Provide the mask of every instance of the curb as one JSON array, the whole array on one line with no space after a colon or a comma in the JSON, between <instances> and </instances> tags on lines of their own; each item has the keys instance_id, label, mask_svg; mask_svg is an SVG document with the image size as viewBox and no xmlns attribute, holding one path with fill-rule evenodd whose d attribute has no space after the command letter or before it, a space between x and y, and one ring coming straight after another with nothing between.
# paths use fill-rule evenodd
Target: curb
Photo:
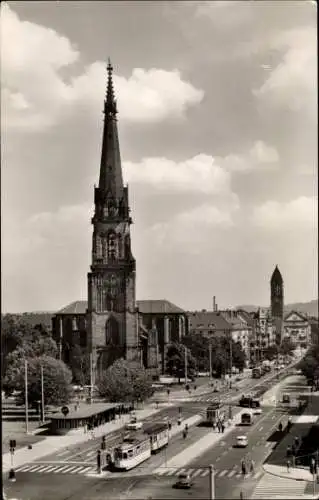
<instances>
[{"instance_id":1,"label":"curb","mask_svg":"<svg viewBox=\"0 0 319 500\"><path fill-rule=\"evenodd\" d=\"M310 482L314 481L312 479L298 478L292 476L288 476L288 473L284 475L279 473L274 472L267 470L267 469L263 463L262 468L264 471L264 472L268 474L276 477L280 477L285 479L289 479L301 482L302 481L306 482Z\"/></svg>"}]
</instances>

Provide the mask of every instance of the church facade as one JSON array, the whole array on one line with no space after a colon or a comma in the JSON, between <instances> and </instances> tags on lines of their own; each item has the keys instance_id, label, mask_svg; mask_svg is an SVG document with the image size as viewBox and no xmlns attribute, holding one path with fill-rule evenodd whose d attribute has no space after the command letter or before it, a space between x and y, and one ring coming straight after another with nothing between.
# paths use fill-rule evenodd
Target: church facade
<instances>
[{"instance_id":1,"label":"church facade","mask_svg":"<svg viewBox=\"0 0 319 500\"><path fill-rule=\"evenodd\" d=\"M61 359L72 366L72 351L76 345L92 354L94 369L97 373L104 372L117 358L124 358L130 362L142 366L157 373L165 371L165 358L167 347L170 342L180 340L187 332L187 319L184 311L168 301L162 300L136 302L136 262L132 254L130 228L132 221L129 200L128 186L124 185L123 180L117 121L117 105L114 93L112 74L113 69L109 61L107 68L108 75L106 97L104 103L104 121L98 186L94 186L94 214L91 221L93 227L92 240L91 267L87 277L88 287L88 300L75 302L60 310L52 319L53 336L59 347Z\"/></svg>"}]
</instances>

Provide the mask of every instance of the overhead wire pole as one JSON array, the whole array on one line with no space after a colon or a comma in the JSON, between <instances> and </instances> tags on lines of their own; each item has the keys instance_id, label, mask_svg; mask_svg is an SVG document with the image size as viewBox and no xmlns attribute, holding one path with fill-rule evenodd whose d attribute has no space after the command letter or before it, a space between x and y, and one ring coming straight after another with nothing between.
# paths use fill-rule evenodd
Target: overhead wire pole
<instances>
[{"instance_id":1,"label":"overhead wire pole","mask_svg":"<svg viewBox=\"0 0 319 500\"><path fill-rule=\"evenodd\" d=\"M209 491L210 493L209 500L215 500L215 473L213 465L210 465L209 468Z\"/></svg>"},{"instance_id":2,"label":"overhead wire pole","mask_svg":"<svg viewBox=\"0 0 319 500\"><path fill-rule=\"evenodd\" d=\"M41 404L42 414L41 419L42 417L42 423L46 422L45 421L45 417L44 400L44 380L43 367L41 364Z\"/></svg>"},{"instance_id":3,"label":"overhead wire pole","mask_svg":"<svg viewBox=\"0 0 319 500\"><path fill-rule=\"evenodd\" d=\"M232 335L230 332L230 342L229 340L230 344L230 389L232 385L232 356L233 358L232 349Z\"/></svg>"},{"instance_id":4,"label":"overhead wire pole","mask_svg":"<svg viewBox=\"0 0 319 500\"><path fill-rule=\"evenodd\" d=\"M188 373L187 356L187 348L188 347L184 346L185 363L185 384L189 383L188 382Z\"/></svg>"},{"instance_id":5,"label":"overhead wire pole","mask_svg":"<svg viewBox=\"0 0 319 500\"><path fill-rule=\"evenodd\" d=\"M28 363L26 358L25 361L25 415L26 429L26 433L27 435L29 431L28 424Z\"/></svg>"},{"instance_id":6,"label":"overhead wire pole","mask_svg":"<svg viewBox=\"0 0 319 500\"><path fill-rule=\"evenodd\" d=\"M210 341L209 343L209 374L210 382L212 382L212 345Z\"/></svg>"},{"instance_id":7,"label":"overhead wire pole","mask_svg":"<svg viewBox=\"0 0 319 500\"><path fill-rule=\"evenodd\" d=\"M90 354L90 404L94 403L93 402L93 350Z\"/></svg>"}]
</instances>

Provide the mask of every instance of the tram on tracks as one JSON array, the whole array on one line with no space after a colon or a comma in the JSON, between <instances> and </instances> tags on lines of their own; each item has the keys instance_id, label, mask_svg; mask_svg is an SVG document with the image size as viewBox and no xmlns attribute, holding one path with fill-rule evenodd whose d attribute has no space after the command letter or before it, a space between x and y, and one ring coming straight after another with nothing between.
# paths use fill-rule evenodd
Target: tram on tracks
<instances>
[{"instance_id":1,"label":"tram on tracks","mask_svg":"<svg viewBox=\"0 0 319 500\"><path fill-rule=\"evenodd\" d=\"M132 469L150 458L152 453L156 453L161 449L168 445L169 438L168 423L154 423L141 432L135 432L125 436L121 444L115 447L112 454L112 467L118 470L128 470Z\"/></svg>"}]
</instances>

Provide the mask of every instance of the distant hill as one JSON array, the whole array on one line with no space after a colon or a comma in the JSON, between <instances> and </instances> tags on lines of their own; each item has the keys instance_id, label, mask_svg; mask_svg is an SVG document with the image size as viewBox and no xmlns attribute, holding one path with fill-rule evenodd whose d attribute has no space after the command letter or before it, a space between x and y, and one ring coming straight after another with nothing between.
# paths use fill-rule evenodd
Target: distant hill
<instances>
[{"instance_id":1,"label":"distant hill","mask_svg":"<svg viewBox=\"0 0 319 500\"><path fill-rule=\"evenodd\" d=\"M284 308L285 313L290 312L288 311L294 310L304 314L307 314L309 316L313 316L318 317L318 300L313 300L308 302L302 303L294 303L285 305ZM258 307L264 307L266 306L244 305L240 305L242 306L237 306L236 309L243 309L249 312L252 312L257 311Z\"/></svg>"}]
</instances>

